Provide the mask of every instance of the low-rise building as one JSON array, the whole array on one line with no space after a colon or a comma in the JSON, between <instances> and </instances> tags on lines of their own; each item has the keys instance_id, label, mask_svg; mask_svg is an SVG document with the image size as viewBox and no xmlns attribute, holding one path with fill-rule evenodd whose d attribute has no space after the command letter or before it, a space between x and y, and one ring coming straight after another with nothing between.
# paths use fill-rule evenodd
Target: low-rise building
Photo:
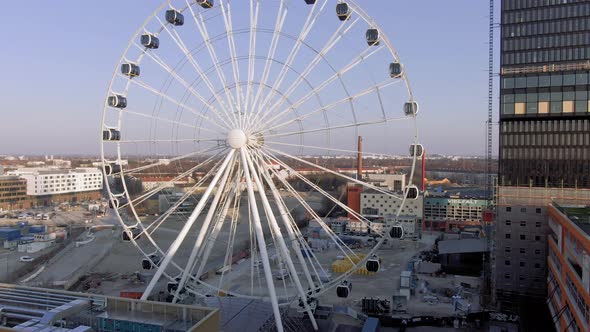
<instances>
[{"instance_id":1,"label":"low-rise building","mask_svg":"<svg viewBox=\"0 0 590 332\"><path fill-rule=\"evenodd\" d=\"M424 199L424 218L423 229L444 231L455 230L461 230L469 226L482 226L483 212L488 205L488 200L475 198L467 198L435 197L427 195Z\"/></svg>"},{"instance_id":2,"label":"low-rise building","mask_svg":"<svg viewBox=\"0 0 590 332\"><path fill-rule=\"evenodd\" d=\"M17 176L26 180L26 194L31 206L48 205L54 202L74 202L84 200L95 200L101 198L101 191L103 187L103 173L97 168L83 168L67 169L45 168L22 168L8 172L8 175Z\"/></svg>"},{"instance_id":3,"label":"low-rise building","mask_svg":"<svg viewBox=\"0 0 590 332\"><path fill-rule=\"evenodd\" d=\"M392 214L397 215L399 209L399 215L410 216L414 216L422 223L423 215L423 195L414 200L408 198L402 208L402 200L398 197L402 195L393 196L377 192L362 192L360 195L360 209L362 215L374 215L382 217Z\"/></svg>"},{"instance_id":4,"label":"low-rise building","mask_svg":"<svg viewBox=\"0 0 590 332\"><path fill-rule=\"evenodd\" d=\"M590 331L590 206L584 205L560 205L555 202L548 207L549 223L548 270L547 278L548 290L547 302L557 331Z\"/></svg>"},{"instance_id":5,"label":"low-rise building","mask_svg":"<svg viewBox=\"0 0 590 332\"><path fill-rule=\"evenodd\" d=\"M387 190L397 192L404 192L406 185L406 174L368 174L367 178L367 182L380 187L387 188Z\"/></svg>"},{"instance_id":6,"label":"low-rise building","mask_svg":"<svg viewBox=\"0 0 590 332\"><path fill-rule=\"evenodd\" d=\"M7 210L18 209L22 209L27 199L27 183L25 179L20 178L16 176L0 176L0 211Z\"/></svg>"},{"instance_id":7,"label":"low-rise building","mask_svg":"<svg viewBox=\"0 0 590 332\"><path fill-rule=\"evenodd\" d=\"M103 184L102 172L97 168L54 169L44 168L23 168L8 172L8 175L18 176L27 180L27 188L26 193L30 196L42 196L92 191L102 190Z\"/></svg>"}]
</instances>

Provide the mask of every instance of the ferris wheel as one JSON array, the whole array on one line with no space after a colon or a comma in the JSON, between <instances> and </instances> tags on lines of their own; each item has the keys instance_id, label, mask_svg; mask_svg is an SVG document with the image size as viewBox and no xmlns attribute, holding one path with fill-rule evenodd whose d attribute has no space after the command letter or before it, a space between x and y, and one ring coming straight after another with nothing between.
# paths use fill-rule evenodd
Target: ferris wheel
<instances>
[{"instance_id":1,"label":"ferris wheel","mask_svg":"<svg viewBox=\"0 0 590 332\"><path fill-rule=\"evenodd\" d=\"M348 278L360 268L374 274L381 267L377 251L387 238L402 236L400 227L393 221L379 227L343 203L337 189L323 182L326 178L387 195L402 202L392 214L399 217L405 203L418 197L419 189L411 184L417 160L425 152L419 143L416 122L418 108L402 63L386 33L355 1L315 0L195 0L166 0L142 25L131 39L116 68L105 99L101 132L101 154L110 202L123 228L122 239L143 253L142 267L155 272L142 297L166 287L175 302L189 294L201 296L222 294L271 302L278 330L282 330L280 307L296 302L316 327L313 313L316 299L331 290L339 297L348 297L352 289ZM335 156L355 156L357 136L364 136L365 156L379 160L392 155L409 157L408 184L403 192L394 193L364 181L330 161ZM374 240L359 250L333 231L321 212L320 204L343 211L368 229ZM318 253L310 242L311 225L320 236L323 253ZM331 274L331 265L335 256L348 263L346 270ZM163 211L149 217L143 212L156 205ZM302 222L311 220L308 228Z\"/></svg>"}]
</instances>

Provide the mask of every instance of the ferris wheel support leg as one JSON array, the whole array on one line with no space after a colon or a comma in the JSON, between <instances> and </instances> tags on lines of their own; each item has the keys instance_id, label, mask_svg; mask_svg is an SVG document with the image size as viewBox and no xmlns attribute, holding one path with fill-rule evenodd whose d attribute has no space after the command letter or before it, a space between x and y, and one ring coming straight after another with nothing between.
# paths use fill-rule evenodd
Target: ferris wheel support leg
<instances>
[{"instance_id":1,"label":"ferris wheel support leg","mask_svg":"<svg viewBox=\"0 0 590 332\"><path fill-rule=\"evenodd\" d=\"M268 217L268 221L273 230L276 235L276 241L278 242L279 248L282 252L283 256L300 296L302 302L315 330L318 330L318 327L310 307L307 301L307 297L303 288L300 280L282 235L281 229L278 224L266 195L264 187L255 168L250 155L246 155L249 167L250 167L254 181L257 187L265 210ZM259 169L263 170L263 166L259 162L257 165ZM280 205L278 200L276 205ZM275 194L274 190L272 194Z\"/></svg>"},{"instance_id":2,"label":"ferris wheel support leg","mask_svg":"<svg viewBox=\"0 0 590 332\"><path fill-rule=\"evenodd\" d=\"M207 214L190 255L185 269L182 274L181 280L174 295L172 303L176 303L178 297L188 278L198 254L202 253L201 247L206 236L209 230L210 225L217 210L217 207L223 195L228 195L225 191L227 182L233 168L232 166L226 168L213 200L210 206ZM235 158L231 158L232 162L236 159ZM199 278L199 274L195 277Z\"/></svg>"},{"instance_id":3,"label":"ferris wheel support leg","mask_svg":"<svg viewBox=\"0 0 590 332\"><path fill-rule=\"evenodd\" d=\"M188 234L188 233L204 207L211 193L227 167L229 163L233 158L235 150L231 149L220 168L192 213L176 239L169 248L163 261L148 285L141 298L142 300L146 300L153 290L162 275L172 260L176 252Z\"/></svg>"},{"instance_id":4,"label":"ferris wheel support leg","mask_svg":"<svg viewBox=\"0 0 590 332\"><path fill-rule=\"evenodd\" d=\"M249 205L250 205L259 249L262 260L265 277L273 310L276 325L279 332L283 332L283 328L279 308L278 301L271 271L269 259L258 209L252 181L250 171L248 167L247 156L247 151L245 147L240 148L241 157L241 161L245 176L247 188Z\"/></svg>"}]
</instances>

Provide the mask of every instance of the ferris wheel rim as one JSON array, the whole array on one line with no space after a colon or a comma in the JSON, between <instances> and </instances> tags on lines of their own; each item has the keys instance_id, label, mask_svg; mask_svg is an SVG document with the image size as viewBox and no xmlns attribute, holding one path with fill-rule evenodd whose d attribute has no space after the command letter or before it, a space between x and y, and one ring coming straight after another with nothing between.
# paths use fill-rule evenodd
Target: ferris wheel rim
<instances>
[{"instance_id":1,"label":"ferris wheel rim","mask_svg":"<svg viewBox=\"0 0 590 332\"><path fill-rule=\"evenodd\" d=\"M157 18L157 14L161 13L164 8L173 1L168 0L155 11L143 24L137 31L129 43L126 50L121 57L112 78L107 91L107 96L111 95L113 91L112 89L113 83L117 75L117 69L126 60L125 56L141 32L145 31L145 27L152 19ZM354 4L355 11L366 23L370 23L381 31L377 23L362 11L362 7L358 6L354 1L348 0L348 2ZM387 48L396 60L401 61L388 38L387 34L383 33L381 37ZM411 100L413 100L413 94L408 80L405 71L402 76L402 80L406 86ZM380 247L385 237L383 237L366 258L355 266L357 267L363 264L366 259ZM103 115L103 123L101 131L106 128L105 119L105 115L109 107L105 100ZM141 225L139 217L132 204L130 206L137 221L133 226ZM117 217L124 228L127 230L128 226L123 222L122 217L119 213L118 209L115 209ZM416 158L414 155L409 185L410 184L415 170ZM107 161L104 150L104 142L101 142L101 159ZM117 146L117 161L122 161L121 147ZM126 187L125 181L122 181L125 189L123 194L127 196L127 198L131 203L131 198ZM330 286L323 288L323 290L319 295L332 288L338 284L334 281ZM188 9L192 11L191 7L196 5L195 3L189 4L187 0L187 6L180 11L183 12ZM138 249L139 249L146 258L149 254L141 250L139 245L135 244L135 239L131 240ZM418 138L417 126L413 125L416 129L415 134L414 144L418 144L417 136ZM247 297L247 295L230 292L223 290L228 294L236 294L243 297ZM107 183L107 190L110 196L112 195L110 186ZM192 278L193 281L199 284L205 284L197 279ZM136 63L140 63L144 55L142 54ZM126 87L125 95L128 90L131 82L130 81ZM119 119L118 127L121 128L121 115ZM103 162L103 171L106 172L105 164ZM219 291L222 289L216 288L211 289ZM172 280L174 277L165 276ZM158 249L163 254L164 250ZM281 6L285 1L281 0ZM125 174L122 170L121 175ZM263 297L253 297L256 298L265 298ZM157 245L154 240L154 245ZM330 2L326 0L325 3ZM240 81L237 85L239 87ZM253 82L246 82L250 84ZM152 241L151 237L148 238ZM233 35L233 33L228 35Z\"/></svg>"}]
</instances>

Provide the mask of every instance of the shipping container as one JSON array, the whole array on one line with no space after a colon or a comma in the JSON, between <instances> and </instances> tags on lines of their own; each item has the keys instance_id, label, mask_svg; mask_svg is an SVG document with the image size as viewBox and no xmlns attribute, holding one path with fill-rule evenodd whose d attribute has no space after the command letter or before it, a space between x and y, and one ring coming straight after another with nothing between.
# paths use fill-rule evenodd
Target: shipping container
<instances>
[{"instance_id":1,"label":"shipping container","mask_svg":"<svg viewBox=\"0 0 590 332\"><path fill-rule=\"evenodd\" d=\"M120 297L122 298L139 299L142 297L143 293L144 292L131 292L121 291L120 293Z\"/></svg>"},{"instance_id":2,"label":"shipping container","mask_svg":"<svg viewBox=\"0 0 590 332\"><path fill-rule=\"evenodd\" d=\"M0 240L9 241L15 240L21 236L21 231L20 229L8 228L0 228Z\"/></svg>"},{"instance_id":3,"label":"shipping container","mask_svg":"<svg viewBox=\"0 0 590 332\"><path fill-rule=\"evenodd\" d=\"M34 226L30 226L28 232L31 233L44 233L46 230L46 226L42 225L38 225Z\"/></svg>"}]
</instances>

